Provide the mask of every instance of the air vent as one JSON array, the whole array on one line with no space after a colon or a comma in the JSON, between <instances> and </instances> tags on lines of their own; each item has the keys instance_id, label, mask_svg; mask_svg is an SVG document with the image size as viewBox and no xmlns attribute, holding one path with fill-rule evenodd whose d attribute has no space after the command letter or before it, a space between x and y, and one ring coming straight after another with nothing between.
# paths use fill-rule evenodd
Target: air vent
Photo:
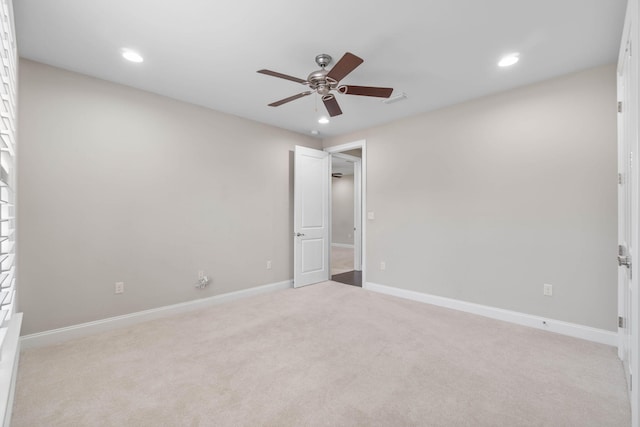
<instances>
[{"instance_id":1,"label":"air vent","mask_svg":"<svg viewBox=\"0 0 640 427\"><path fill-rule=\"evenodd\" d=\"M406 93L402 92L402 93L393 96L383 100L382 102L386 104L390 104L401 101L407 99L407 97Z\"/></svg>"}]
</instances>

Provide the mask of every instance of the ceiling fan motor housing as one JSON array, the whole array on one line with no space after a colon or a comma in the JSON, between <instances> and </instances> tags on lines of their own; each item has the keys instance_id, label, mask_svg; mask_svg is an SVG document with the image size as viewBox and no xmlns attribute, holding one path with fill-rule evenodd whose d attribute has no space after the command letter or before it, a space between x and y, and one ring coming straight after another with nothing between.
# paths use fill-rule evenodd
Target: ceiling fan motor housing
<instances>
[{"instance_id":1,"label":"ceiling fan motor housing","mask_svg":"<svg viewBox=\"0 0 640 427\"><path fill-rule=\"evenodd\" d=\"M321 96L327 95L330 91L335 89L338 83L327 78L328 71L324 68L331 63L332 57L327 54L320 54L316 56L315 61L322 69L313 72L308 76L307 80L309 87L317 92Z\"/></svg>"},{"instance_id":2,"label":"ceiling fan motor housing","mask_svg":"<svg viewBox=\"0 0 640 427\"><path fill-rule=\"evenodd\" d=\"M320 95L325 95L337 87L337 82L333 81L327 78L328 71L323 68L313 72L307 77L307 81L310 88L316 91Z\"/></svg>"}]
</instances>

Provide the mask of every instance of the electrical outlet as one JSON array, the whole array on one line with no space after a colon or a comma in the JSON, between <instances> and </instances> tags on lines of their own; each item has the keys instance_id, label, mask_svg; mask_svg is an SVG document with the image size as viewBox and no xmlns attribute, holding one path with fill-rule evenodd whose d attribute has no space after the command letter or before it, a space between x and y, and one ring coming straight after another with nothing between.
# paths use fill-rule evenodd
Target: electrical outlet
<instances>
[{"instance_id":1,"label":"electrical outlet","mask_svg":"<svg viewBox=\"0 0 640 427\"><path fill-rule=\"evenodd\" d=\"M199 270L198 273L198 280L202 280L205 276L204 270Z\"/></svg>"},{"instance_id":2,"label":"electrical outlet","mask_svg":"<svg viewBox=\"0 0 640 427\"><path fill-rule=\"evenodd\" d=\"M553 294L553 286L550 284L544 284L543 287L543 295L546 296L552 296Z\"/></svg>"},{"instance_id":3,"label":"electrical outlet","mask_svg":"<svg viewBox=\"0 0 640 427\"><path fill-rule=\"evenodd\" d=\"M271 260L267 260L266 263L266 268L267 270L271 270L272 268L272 262Z\"/></svg>"},{"instance_id":4,"label":"electrical outlet","mask_svg":"<svg viewBox=\"0 0 640 427\"><path fill-rule=\"evenodd\" d=\"M386 270L386 263L387 262L384 261L380 262L380 270Z\"/></svg>"},{"instance_id":5,"label":"electrical outlet","mask_svg":"<svg viewBox=\"0 0 640 427\"><path fill-rule=\"evenodd\" d=\"M124 291L124 282L116 282L115 284L114 293L117 294L122 294Z\"/></svg>"}]
</instances>

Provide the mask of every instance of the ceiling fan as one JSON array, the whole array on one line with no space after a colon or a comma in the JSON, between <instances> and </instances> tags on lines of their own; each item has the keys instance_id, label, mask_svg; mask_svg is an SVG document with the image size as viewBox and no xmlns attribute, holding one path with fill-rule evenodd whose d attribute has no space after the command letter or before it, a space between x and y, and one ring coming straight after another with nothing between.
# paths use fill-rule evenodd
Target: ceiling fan
<instances>
[{"instance_id":1,"label":"ceiling fan","mask_svg":"<svg viewBox=\"0 0 640 427\"><path fill-rule=\"evenodd\" d=\"M392 94L393 88L346 85L339 85L339 82L361 64L364 60L351 53L347 52L343 56L328 72L325 68L332 62L332 57L327 54L321 54L316 56L315 61L321 68L310 73L306 80L269 70L265 69L256 71L259 73L293 81L308 86L311 90L294 95L269 104L269 106L276 107L311 94L315 92L322 97L322 100L330 116L333 117L343 113L332 91L337 91L343 94L387 98Z\"/></svg>"}]
</instances>

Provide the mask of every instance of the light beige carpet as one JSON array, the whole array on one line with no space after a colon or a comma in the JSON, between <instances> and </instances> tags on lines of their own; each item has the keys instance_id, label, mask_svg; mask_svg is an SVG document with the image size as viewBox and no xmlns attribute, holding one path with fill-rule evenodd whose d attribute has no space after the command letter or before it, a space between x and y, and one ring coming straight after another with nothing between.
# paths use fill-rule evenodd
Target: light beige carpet
<instances>
[{"instance_id":1,"label":"light beige carpet","mask_svg":"<svg viewBox=\"0 0 640 427\"><path fill-rule=\"evenodd\" d=\"M349 248L331 246L331 276L338 274L343 273L354 270L354 248Z\"/></svg>"},{"instance_id":2,"label":"light beige carpet","mask_svg":"<svg viewBox=\"0 0 640 427\"><path fill-rule=\"evenodd\" d=\"M376 293L330 282L298 289L286 290L100 334L51 347L24 351L21 358L12 426L448 426L629 426L630 415L622 369L614 348Z\"/></svg>"}]
</instances>

